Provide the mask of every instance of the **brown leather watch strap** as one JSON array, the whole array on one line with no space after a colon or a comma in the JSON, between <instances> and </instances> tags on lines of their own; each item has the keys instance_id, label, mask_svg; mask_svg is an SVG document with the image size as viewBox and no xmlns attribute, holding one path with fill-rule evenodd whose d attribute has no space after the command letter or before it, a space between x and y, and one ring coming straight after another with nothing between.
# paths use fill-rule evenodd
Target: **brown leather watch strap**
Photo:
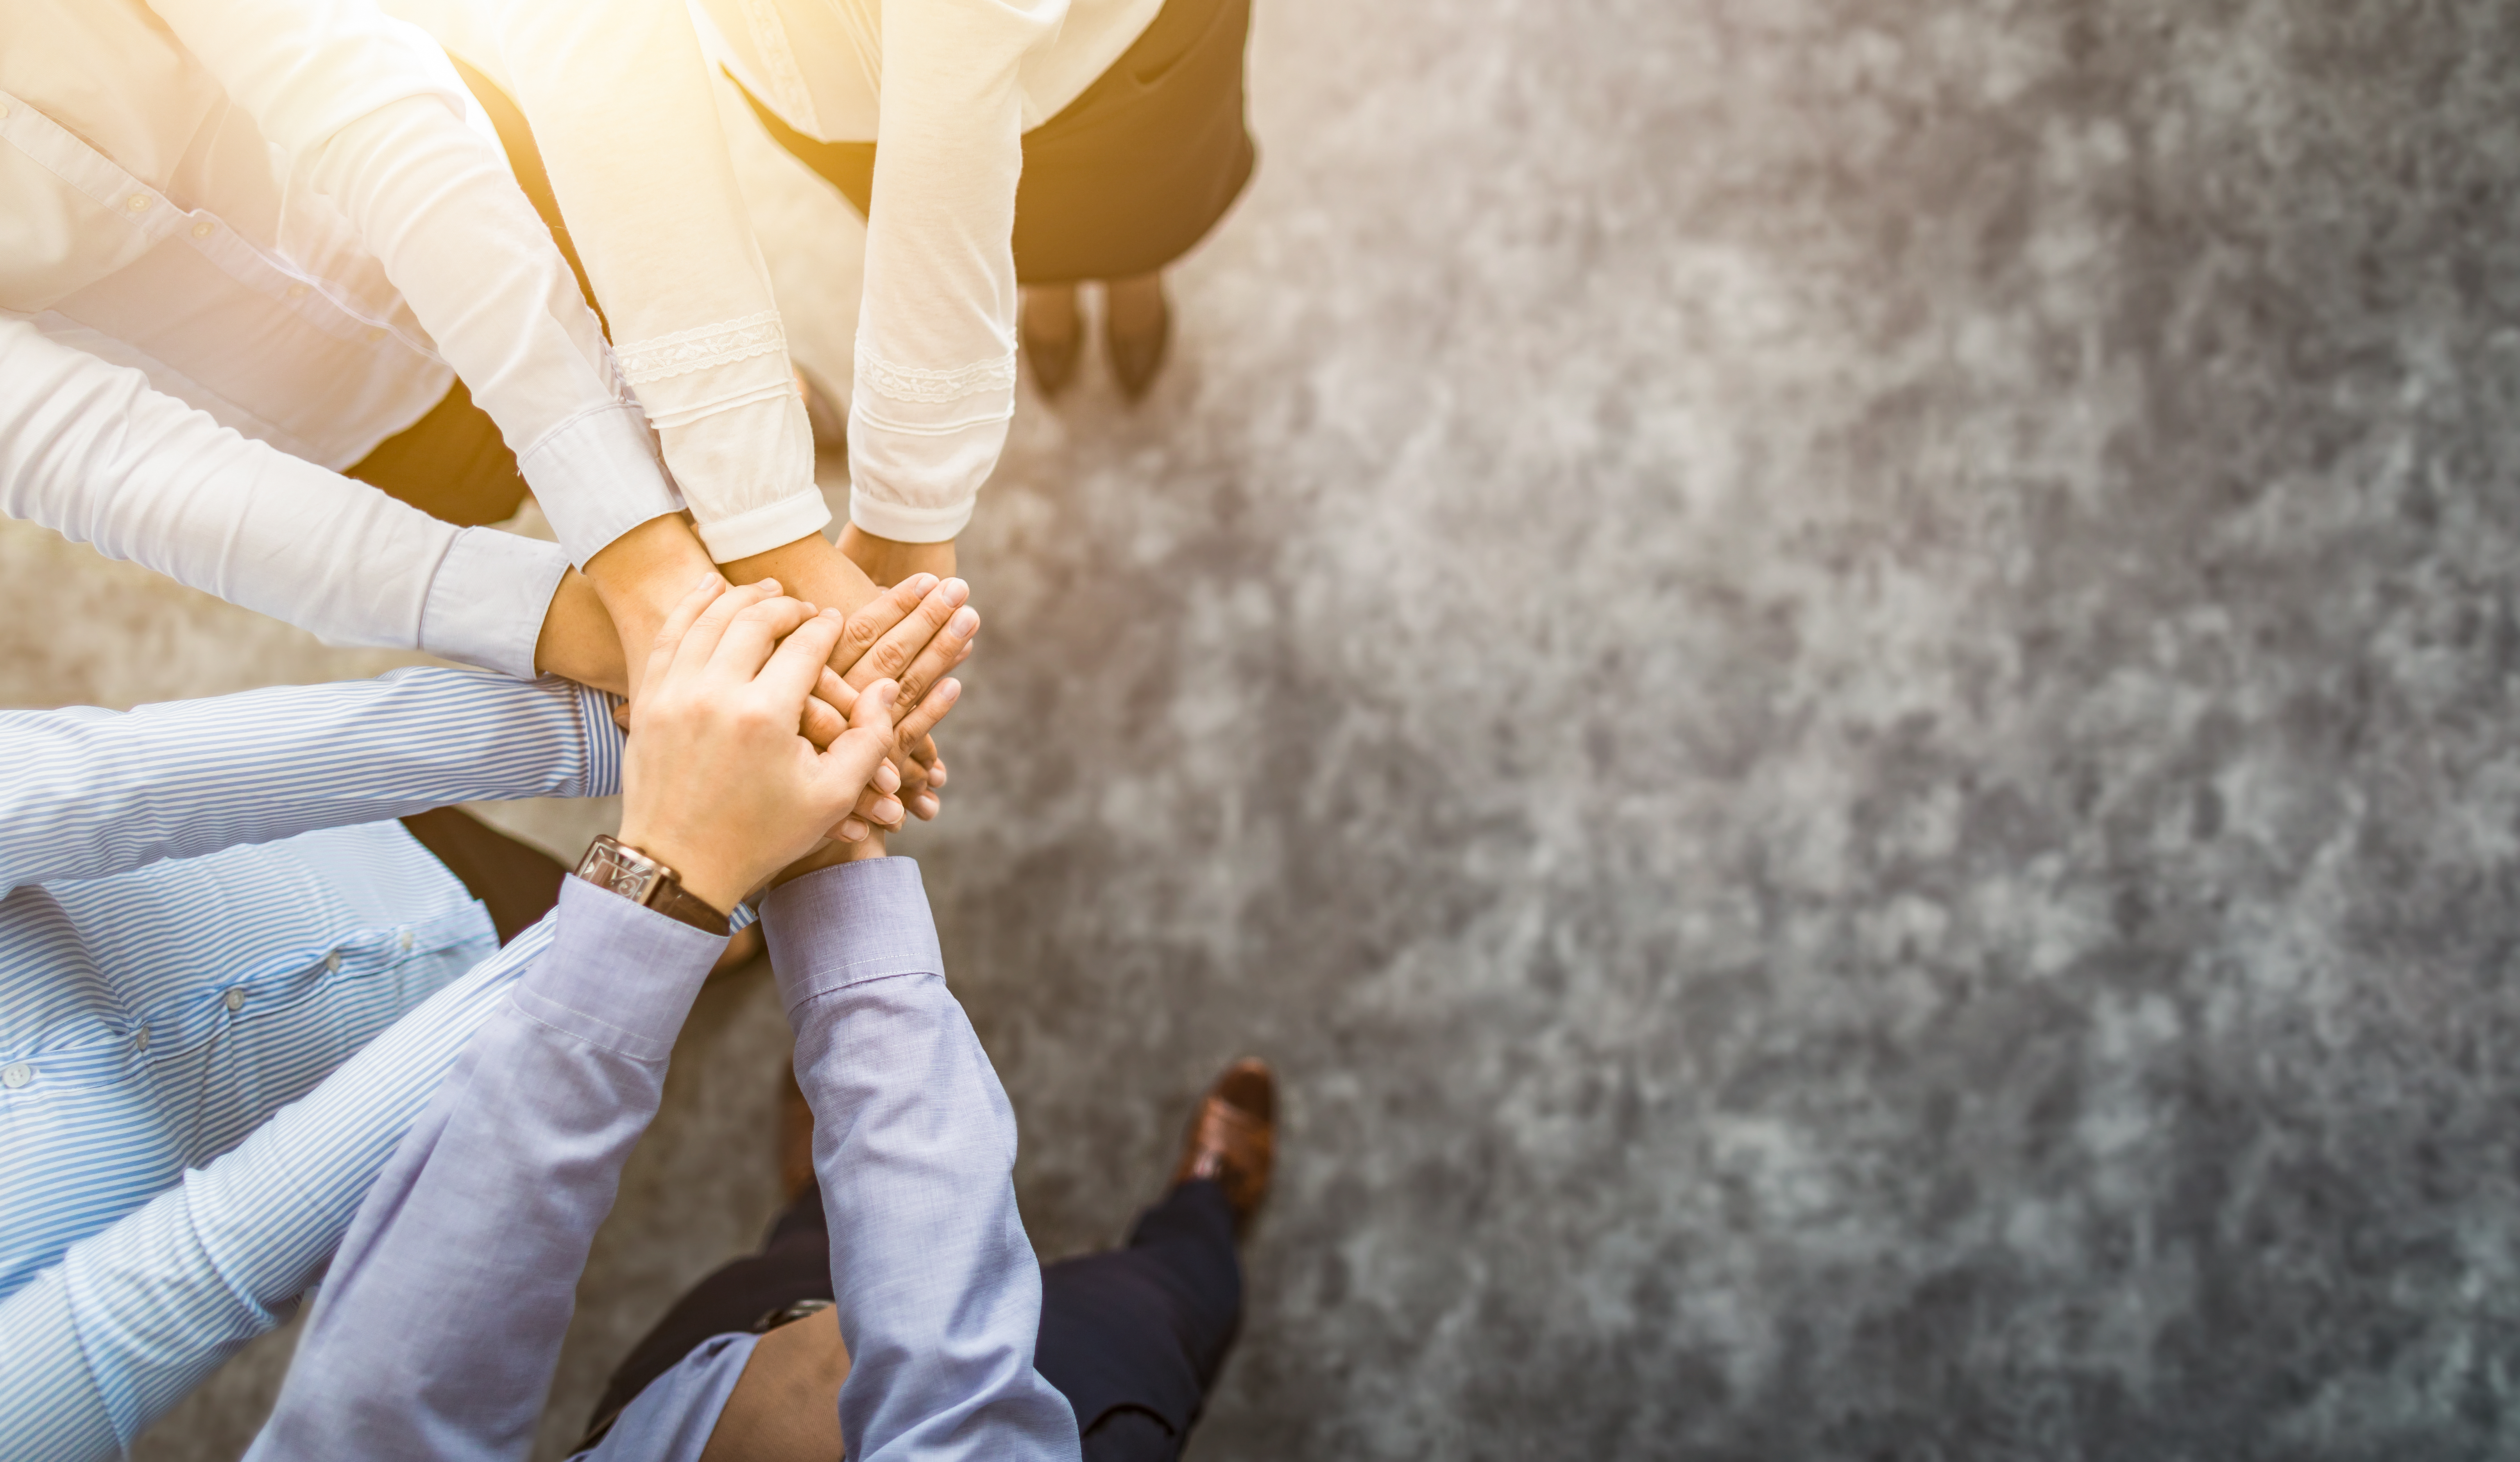
<instances>
[{"instance_id":1,"label":"brown leather watch strap","mask_svg":"<svg viewBox=\"0 0 2520 1462\"><path fill-rule=\"evenodd\" d=\"M730 915L687 891L671 868L608 835L598 834L575 869L576 876L653 910L720 938L729 935Z\"/></svg>"},{"instance_id":2,"label":"brown leather watch strap","mask_svg":"<svg viewBox=\"0 0 2520 1462\"><path fill-rule=\"evenodd\" d=\"M646 907L715 936L729 935L730 916L684 889L678 881L667 878L652 896Z\"/></svg>"}]
</instances>

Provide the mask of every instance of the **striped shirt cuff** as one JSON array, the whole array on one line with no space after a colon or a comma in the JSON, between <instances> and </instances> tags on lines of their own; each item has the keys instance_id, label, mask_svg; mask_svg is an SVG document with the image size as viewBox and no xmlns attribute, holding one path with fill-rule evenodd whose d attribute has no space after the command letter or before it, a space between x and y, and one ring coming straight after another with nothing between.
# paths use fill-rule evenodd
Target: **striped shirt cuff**
<instances>
[{"instance_id":1,"label":"striped shirt cuff","mask_svg":"<svg viewBox=\"0 0 2520 1462\"><path fill-rule=\"evenodd\" d=\"M617 796L621 790L621 768L627 737L611 714L622 700L603 690L572 682L562 682L576 692L579 716L587 749L587 762L582 783L576 791L558 794L587 797Z\"/></svg>"}]
</instances>

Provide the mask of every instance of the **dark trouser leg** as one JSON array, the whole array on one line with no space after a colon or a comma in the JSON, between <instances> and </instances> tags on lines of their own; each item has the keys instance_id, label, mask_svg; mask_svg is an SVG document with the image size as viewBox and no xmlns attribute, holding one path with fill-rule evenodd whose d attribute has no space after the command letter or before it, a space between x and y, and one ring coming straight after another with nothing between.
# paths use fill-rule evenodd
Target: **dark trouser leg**
<instances>
[{"instance_id":1,"label":"dark trouser leg","mask_svg":"<svg viewBox=\"0 0 2520 1462\"><path fill-rule=\"evenodd\" d=\"M698 1346L714 1336L752 1331L767 1317L801 1300L831 1301L830 1244L819 1186L810 1184L774 1222L760 1252L735 1260L698 1281L634 1348L609 1379L592 1416L591 1426L604 1424Z\"/></svg>"},{"instance_id":2,"label":"dark trouser leg","mask_svg":"<svg viewBox=\"0 0 2520 1462\"><path fill-rule=\"evenodd\" d=\"M407 830L487 908L502 946L544 916L556 905L566 869L545 853L491 828L457 808L435 809L400 820Z\"/></svg>"},{"instance_id":3,"label":"dark trouser leg","mask_svg":"<svg viewBox=\"0 0 2520 1462\"><path fill-rule=\"evenodd\" d=\"M1068 1398L1080 1421L1086 1462L1165 1462L1177 1456L1239 1325L1241 1280L1230 1207L1215 1182L1179 1184L1165 1199L1141 1215L1126 1248L1047 1265L1035 1368ZM801 1300L831 1300L830 1246L819 1187L809 1185L776 1221L760 1252L735 1261L697 1283L636 1346L611 1377L592 1416L593 1425L603 1425L698 1345L714 1336L752 1330L766 1317Z\"/></svg>"},{"instance_id":4,"label":"dark trouser leg","mask_svg":"<svg viewBox=\"0 0 2520 1462\"><path fill-rule=\"evenodd\" d=\"M1231 1207L1216 1182L1186 1181L1141 1216L1125 1248L1061 1261L1043 1269L1043 1307L1035 1369L1068 1397L1078 1419L1087 1462L1134 1462L1177 1458L1237 1332L1241 1310L1241 1276Z\"/></svg>"}]
</instances>

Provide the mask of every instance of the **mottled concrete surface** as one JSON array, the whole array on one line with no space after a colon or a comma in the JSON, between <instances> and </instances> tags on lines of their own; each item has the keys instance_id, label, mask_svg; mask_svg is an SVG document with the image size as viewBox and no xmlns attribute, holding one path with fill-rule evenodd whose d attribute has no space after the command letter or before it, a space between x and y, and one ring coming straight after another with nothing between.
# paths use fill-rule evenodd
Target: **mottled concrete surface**
<instances>
[{"instance_id":1,"label":"mottled concrete surface","mask_svg":"<svg viewBox=\"0 0 2520 1462\"><path fill-rule=\"evenodd\" d=\"M1287 1079L1282 1183L1252 1247L1248 1325L1192 1450L1195 1457L2409 1459L2520 1454L2520 1134L2515 1134L2520 505L2520 11L2490 5L1482 3L1439 15L1271 0L1251 53L1262 171L1237 215L1177 276L1178 359L1151 402L1127 411L1098 374L1054 411L1029 400L966 550L990 623L952 739L954 813L917 838L958 983L1025 1124L1018 1188L1045 1258L1109 1243L1160 1181L1191 1095L1232 1054L1265 1052ZM595 1378L679 1284L728 1254L767 1210L767 1076L782 1035L756 976L713 996L600 1257L547 1442L573 1429ZM143 1449L165 1459L231 1453L282 1348L267 1345ZM41 611L57 565L13 536L7 600ZM814 314L819 234L780 245L790 311ZM146 615L110 621L99 655L191 642ZM53 658L42 673L121 694L132 676ZM270 670L167 666L188 689ZM59 620L9 623L20 655Z\"/></svg>"}]
</instances>

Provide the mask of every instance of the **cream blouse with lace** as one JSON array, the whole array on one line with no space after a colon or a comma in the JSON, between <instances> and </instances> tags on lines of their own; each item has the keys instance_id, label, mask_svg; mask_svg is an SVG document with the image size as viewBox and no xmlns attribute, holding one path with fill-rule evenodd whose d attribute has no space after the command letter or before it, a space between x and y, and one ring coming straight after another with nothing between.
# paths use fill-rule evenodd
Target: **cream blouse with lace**
<instances>
[{"instance_id":1,"label":"cream blouse with lace","mask_svg":"<svg viewBox=\"0 0 2520 1462\"><path fill-rule=\"evenodd\" d=\"M1011 241L1022 135L1082 92L1152 21L1161 0L505 0L496 27L509 77L533 126L572 233L608 316L620 367L661 433L664 453L709 551L722 561L765 551L821 529L830 517L813 483L811 432L794 391L769 277L743 210L711 91L710 65L723 65L796 130L827 141L879 141L849 420L852 521L869 534L909 542L948 541L961 531L1004 443L1013 399L1016 291Z\"/></svg>"}]
</instances>

